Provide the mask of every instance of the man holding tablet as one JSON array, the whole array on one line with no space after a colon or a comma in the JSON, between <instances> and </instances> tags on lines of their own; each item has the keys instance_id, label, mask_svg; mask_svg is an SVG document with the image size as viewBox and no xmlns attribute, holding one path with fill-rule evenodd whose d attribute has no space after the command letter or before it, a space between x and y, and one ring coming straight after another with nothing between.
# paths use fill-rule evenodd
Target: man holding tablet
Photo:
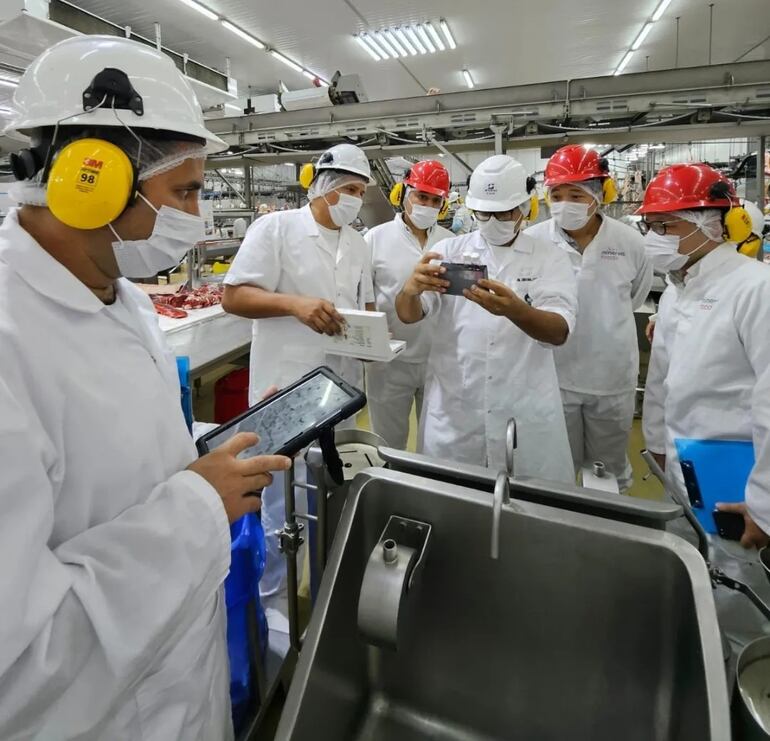
<instances>
[{"instance_id":1,"label":"man holding tablet","mask_svg":"<svg viewBox=\"0 0 770 741\"><path fill-rule=\"evenodd\" d=\"M358 216L366 189L372 181L369 162L361 149L349 144L339 144L324 152L315 164L304 166L300 182L309 189L309 203L300 209L272 213L262 217L251 226L226 277L223 304L225 311L255 320L251 351L249 400L252 405L258 402L262 391L272 385L284 388L318 366L328 365L345 380L358 387L362 381L361 362L352 358L326 357L324 336L341 333L343 320L336 308L374 310L374 295L366 243L350 225ZM266 597L282 592L285 584L285 565L274 533L284 522L283 477L276 477L274 484L264 491L262 517L267 539L268 553L266 569L261 581L261 593Z\"/></svg>"}]
</instances>

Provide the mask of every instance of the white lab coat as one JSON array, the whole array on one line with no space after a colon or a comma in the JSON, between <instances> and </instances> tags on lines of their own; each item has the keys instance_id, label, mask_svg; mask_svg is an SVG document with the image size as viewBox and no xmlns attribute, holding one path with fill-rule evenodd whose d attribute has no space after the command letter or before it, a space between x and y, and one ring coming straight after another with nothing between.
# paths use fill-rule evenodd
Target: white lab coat
<instances>
[{"instance_id":1,"label":"white lab coat","mask_svg":"<svg viewBox=\"0 0 770 741\"><path fill-rule=\"evenodd\" d=\"M413 402L417 402L419 419L426 364L431 345L432 322L427 320L414 324L405 324L398 319L394 300L424 254L430 251L437 242L453 236L451 232L438 225L429 230L424 249L404 222L402 214L397 214L393 220L372 228L365 237L370 253L376 305L378 310L386 313L390 330L394 338L407 342L406 348L390 363L369 363L366 368L368 405L372 430L395 448L406 448L408 434L409 417Z\"/></svg>"},{"instance_id":2,"label":"white lab coat","mask_svg":"<svg viewBox=\"0 0 770 741\"><path fill-rule=\"evenodd\" d=\"M254 285L268 291L326 299L339 308L362 309L374 300L368 249L364 239L350 226L341 227L336 253L332 255L308 206L299 209L272 213L262 217L250 227L225 279L227 285ZM323 337L291 316L254 320L250 364L250 404L256 404L270 385L285 387L320 365L327 365L355 387L363 387L362 363L355 359L325 354ZM260 585L262 595L268 597L281 592L285 585L286 573L285 560L279 551L275 531L283 526L285 515L283 474L275 474L273 483L263 491L262 522L266 534L267 556L266 567ZM295 473L300 480L304 475L304 465L298 460ZM347 426L354 425L354 420L347 420Z\"/></svg>"},{"instance_id":3,"label":"white lab coat","mask_svg":"<svg viewBox=\"0 0 770 741\"><path fill-rule=\"evenodd\" d=\"M506 423L513 416L518 423L517 473L565 482L573 481L572 465L551 345L535 341L506 318L494 316L468 299L429 292L422 294L423 309L428 317L437 316L430 357L421 424L421 450L428 455L496 468L504 467ZM462 262L464 253L478 253L491 278L504 283L536 308L562 315L572 331L577 309L577 286L568 257L554 245L521 232L512 247L489 247L478 231L438 243L434 249L452 262Z\"/></svg>"},{"instance_id":4,"label":"white lab coat","mask_svg":"<svg viewBox=\"0 0 770 741\"><path fill-rule=\"evenodd\" d=\"M764 531L770 533L770 343L767 338L770 325L770 271L767 266L737 253L734 244L725 243L707 255L688 271L684 284L669 284L660 302L645 393L643 424L647 447L652 451L667 454L666 474L670 484L686 495L674 442L676 438L753 440L756 462L746 487L746 501L752 517Z\"/></svg>"},{"instance_id":5,"label":"white lab coat","mask_svg":"<svg viewBox=\"0 0 770 741\"><path fill-rule=\"evenodd\" d=\"M164 344L150 301L125 279L118 282L119 304L109 308L23 231L13 210L0 229L0 488L0 604L0 737L4 739L120 739L166 741L173 739L231 739L224 603L220 590L230 564L229 526L219 495L200 476L185 469L197 456L183 419L174 359Z\"/></svg>"},{"instance_id":6,"label":"white lab coat","mask_svg":"<svg viewBox=\"0 0 770 741\"><path fill-rule=\"evenodd\" d=\"M635 390L638 378L639 356L634 311L644 303L652 283L652 268L645 252L643 239L638 231L604 215L599 230L582 254L569 242L567 236L551 219L528 228L525 233L536 238L547 239L562 249L568 257L577 278L579 309L574 330L564 345L555 349L554 354L560 388L579 393L600 396L619 394Z\"/></svg>"},{"instance_id":7,"label":"white lab coat","mask_svg":"<svg viewBox=\"0 0 770 741\"><path fill-rule=\"evenodd\" d=\"M331 253L322 237L308 205L300 209L271 213L262 217L250 227L225 279L227 285L253 285L276 293L318 297L329 301L339 308L359 309L374 301L367 247L362 237L350 226L342 226L336 255ZM320 365L328 365L351 383L358 386L362 383L361 362L326 354L323 345L323 337L291 316L254 320L251 352L250 403L257 403L265 389L272 385L284 387Z\"/></svg>"},{"instance_id":8,"label":"white lab coat","mask_svg":"<svg viewBox=\"0 0 770 741\"><path fill-rule=\"evenodd\" d=\"M575 471L598 460L616 477L621 491L627 491L632 483L632 469L626 452L633 419L639 363L639 355L634 311L646 300L652 281L652 268L644 249L643 240L639 231L603 215L600 229L582 254L552 219L529 228L526 233L551 241L564 251L570 260L578 282L579 310L575 328L564 345L555 349L554 354Z\"/></svg>"}]
</instances>

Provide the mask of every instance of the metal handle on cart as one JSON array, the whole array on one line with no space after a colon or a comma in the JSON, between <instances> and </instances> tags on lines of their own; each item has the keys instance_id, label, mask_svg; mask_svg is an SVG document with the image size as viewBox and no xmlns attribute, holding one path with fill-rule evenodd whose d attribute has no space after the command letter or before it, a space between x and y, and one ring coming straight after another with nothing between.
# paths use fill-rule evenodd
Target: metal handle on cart
<instances>
[{"instance_id":1,"label":"metal handle on cart","mask_svg":"<svg viewBox=\"0 0 770 741\"><path fill-rule=\"evenodd\" d=\"M715 585L719 584L745 595L763 615L766 619L770 621L770 608L754 590L746 584L727 575L722 571L715 567L709 568L709 574L713 584Z\"/></svg>"},{"instance_id":2,"label":"metal handle on cart","mask_svg":"<svg viewBox=\"0 0 770 741\"><path fill-rule=\"evenodd\" d=\"M514 477L514 452L517 447L517 424L515 418L509 418L506 429L506 449L505 453L506 471L510 477Z\"/></svg>"},{"instance_id":3,"label":"metal handle on cart","mask_svg":"<svg viewBox=\"0 0 770 741\"><path fill-rule=\"evenodd\" d=\"M710 562L709 545L707 534L693 512L689 503L684 501L679 495L679 493L667 485L666 476L649 450L645 449L640 452L651 471L659 480L663 486L666 493L682 508L684 516L697 535L698 545L698 549L707 564Z\"/></svg>"}]
</instances>

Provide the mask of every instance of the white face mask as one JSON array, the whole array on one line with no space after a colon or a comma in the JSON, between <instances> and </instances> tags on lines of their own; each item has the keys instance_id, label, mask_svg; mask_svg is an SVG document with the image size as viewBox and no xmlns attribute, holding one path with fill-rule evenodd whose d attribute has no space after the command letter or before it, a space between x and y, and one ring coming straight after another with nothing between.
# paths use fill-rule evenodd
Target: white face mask
<instances>
[{"instance_id":1,"label":"white face mask","mask_svg":"<svg viewBox=\"0 0 770 741\"><path fill-rule=\"evenodd\" d=\"M479 232L487 243L493 246L500 246L507 245L512 242L517 235L523 218L517 220L505 221L499 221L493 216L487 222L477 221Z\"/></svg>"},{"instance_id":2,"label":"white face mask","mask_svg":"<svg viewBox=\"0 0 770 741\"><path fill-rule=\"evenodd\" d=\"M679 253L680 240L687 238L699 230L695 229L687 235L680 237L670 234L660 235L652 231L648 232L644 239L645 250L652 263L655 272L664 273L675 272L684 268L691 256L708 243L708 239L687 253Z\"/></svg>"},{"instance_id":3,"label":"white face mask","mask_svg":"<svg viewBox=\"0 0 770 741\"><path fill-rule=\"evenodd\" d=\"M164 205L158 210L140 192L139 195L157 215L152 233L148 239L124 241L116 232L112 225L108 226L118 241L112 244L118 267L122 276L129 278L150 278L165 270L176 267L193 246L205 238L205 228L203 218Z\"/></svg>"},{"instance_id":4,"label":"white face mask","mask_svg":"<svg viewBox=\"0 0 770 741\"><path fill-rule=\"evenodd\" d=\"M434 226L437 222L440 209L423 206L421 205L411 204L411 209L408 213L408 217L414 226L419 229L428 229Z\"/></svg>"},{"instance_id":5,"label":"white face mask","mask_svg":"<svg viewBox=\"0 0 770 741\"><path fill-rule=\"evenodd\" d=\"M336 205L332 205L327 202L330 217L336 226L340 227L351 224L358 216L363 204L363 199L344 193L339 193L339 199Z\"/></svg>"},{"instance_id":6,"label":"white face mask","mask_svg":"<svg viewBox=\"0 0 770 741\"><path fill-rule=\"evenodd\" d=\"M585 203L575 202L563 202L554 202L550 204L550 213L555 222L561 229L569 231L581 229L586 225L593 214L589 214L590 205Z\"/></svg>"}]
</instances>

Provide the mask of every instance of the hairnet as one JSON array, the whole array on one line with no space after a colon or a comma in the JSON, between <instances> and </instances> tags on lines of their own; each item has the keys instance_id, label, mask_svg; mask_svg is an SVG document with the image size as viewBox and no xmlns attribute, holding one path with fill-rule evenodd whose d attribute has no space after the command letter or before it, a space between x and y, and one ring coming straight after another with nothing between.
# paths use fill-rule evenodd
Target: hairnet
<instances>
[{"instance_id":1,"label":"hairnet","mask_svg":"<svg viewBox=\"0 0 770 741\"><path fill-rule=\"evenodd\" d=\"M601 178L593 178L588 180L569 183L570 186L576 187L582 190L597 201L601 205L604 199L603 182ZM560 186L553 186L549 189L552 191L555 188Z\"/></svg>"},{"instance_id":2,"label":"hairnet","mask_svg":"<svg viewBox=\"0 0 770 741\"><path fill-rule=\"evenodd\" d=\"M368 180L362 176L343 171L331 170L322 170L314 180L309 189L308 194L309 201L322 197L331 192L352 183L361 183L368 186Z\"/></svg>"},{"instance_id":3,"label":"hairnet","mask_svg":"<svg viewBox=\"0 0 770 741\"><path fill-rule=\"evenodd\" d=\"M671 212L671 216L676 216L695 225L709 240L716 242L722 242L724 231L722 213L719 209L693 209L691 210L683 210Z\"/></svg>"},{"instance_id":4,"label":"hairnet","mask_svg":"<svg viewBox=\"0 0 770 741\"><path fill-rule=\"evenodd\" d=\"M573 183L574 185L582 190L595 199L601 205L604 199L603 180L599 178L594 178L592 179Z\"/></svg>"}]
</instances>

